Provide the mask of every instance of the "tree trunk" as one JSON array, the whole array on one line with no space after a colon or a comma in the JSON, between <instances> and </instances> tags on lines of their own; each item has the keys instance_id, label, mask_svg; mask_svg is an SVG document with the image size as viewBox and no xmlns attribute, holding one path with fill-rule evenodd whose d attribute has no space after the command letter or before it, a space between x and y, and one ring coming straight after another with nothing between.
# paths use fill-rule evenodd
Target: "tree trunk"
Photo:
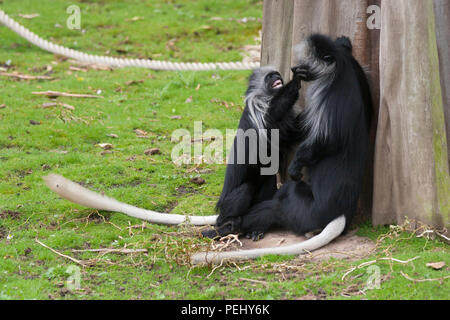
<instances>
[{"instance_id":1,"label":"tree trunk","mask_svg":"<svg viewBox=\"0 0 450 320\"><path fill-rule=\"evenodd\" d=\"M449 161L450 155L446 137L450 137L450 1L446 0L337 0L264 0L262 63L276 66L287 81L291 77L290 67L296 63L292 48L311 33L318 32L333 36L345 35L352 39L355 57L367 70L374 100L374 122L371 134L372 147L369 155L370 160L360 203L360 213L372 216L373 224L401 223L406 216L440 227L449 227L450 195ZM366 24L368 17L367 10L369 5L381 6L381 30L369 30ZM302 98L299 105L304 105Z\"/></svg>"}]
</instances>

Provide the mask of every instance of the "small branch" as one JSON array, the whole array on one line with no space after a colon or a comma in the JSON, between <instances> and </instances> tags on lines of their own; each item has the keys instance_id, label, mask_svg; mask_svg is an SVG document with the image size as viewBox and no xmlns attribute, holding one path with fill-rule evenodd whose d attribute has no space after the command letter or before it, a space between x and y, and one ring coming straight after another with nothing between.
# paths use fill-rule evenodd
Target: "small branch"
<instances>
[{"instance_id":1,"label":"small branch","mask_svg":"<svg viewBox=\"0 0 450 320\"><path fill-rule=\"evenodd\" d=\"M77 253L88 252L92 252L111 253L129 254L136 253L146 253L149 251L146 249L123 249L105 248L101 248L97 249L85 249L81 250L73 249L72 252Z\"/></svg>"},{"instance_id":2,"label":"small branch","mask_svg":"<svg viewBox=\"0 0 450 320\"><path fill-rule=\"evenodd\" d=\"M0 75L3 76L14 78L22 80L53 80L54 78L47 76L39 76L29 75L17 73L16 72L12 73L0 72Z\"/></svg>"},{"instance_id":3,"label":"small branch","mask_svg":"<svg viewBox=\"0 0 450 320\"><path fill-rule=\"evenodd\" d=\"M41 242L36 238L35 237L35 241L42 246L48 249L58 255L65 258L70 260L84 267L85 267L89 265L85 262L74 258L67 255L63 254L48 246Z\"/></svg>"},{"instance_id":4,"label":"small branch","mask_svg":"<svg viewBox=\"0 0 450 320\"><path fill-rule=\"evenodd\" d=\"M103 96L94 95L86 94L75 94L63 92L51 91L46 91L44 92L32 92L33 95L43 95L52 98L61 97L65 97L84 98L103 98Z\"/></svg>"},{"instance_id":5,"label":"small branch","mask_svg":"<svg viewBox=\"0 0 450 320\"><path fill-rule=\"evenodd\" d=\"M246 281L257 284L261 284L266 286L269 284L265 281L252 279L243 278L239 278L239 280L244 281Z\"/></svg>"},{"instance_id":6,"label":"small branch","mask_svg":"<svg viewBox=\"0 0 450 320\"><path fill-rule=\"evenodd\" d=\"M356 267L354 267L350 269L345 273L341 279L342 280L343 280L351 273L356 270L376 263L380 261L391 261L403 264L406 264L411 262L415 260L420 258L420 256L417 256L408 260L404 261L398 259L386 257L371 261L365 262Z\"/></svg>"},{"instance_id":7,"label":"small branch","mask_svg":"<svg viewBox=\"0 0 450 320\"><path fill-rule=\"evenodd\" d=\"M428 282L439 281L443 281L450 278L450 275L446 276L442 278L428 279L414 279L410 277L408 276L410 275L403 273L401 270L400 274L408 280L415 282Z\"/></svg>"}]
</instances>

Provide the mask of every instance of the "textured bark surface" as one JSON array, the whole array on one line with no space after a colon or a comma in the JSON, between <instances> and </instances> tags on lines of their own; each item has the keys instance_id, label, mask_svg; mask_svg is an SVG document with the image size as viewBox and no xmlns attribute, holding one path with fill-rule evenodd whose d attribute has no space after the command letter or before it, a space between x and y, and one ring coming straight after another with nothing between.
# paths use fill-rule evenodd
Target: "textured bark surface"
<instances>
[{"instance_id":1,"label":"textured bark surface","mask_svg":"<svg viewBox=\"0 0 450 320\"><path fill-rule=\"evenodd\" d=\"M378 0L265 0L264 9L262 63L273 65L279 69L286 79L290 78L290 67L296 63L292 48L310 33L319 32L334 36L346 35L352 39L354 46L354 55L368 72L374 103L374 123L371 134L372 147L369 158L376 161L370 161L360 204L360 211L366 215L371 213L374 224L401 223L406 216L440 227L450 227L449 220L450 203L449 150L446 139L450 136L450 0L398 0L394 1ZM368 16L366 9L371 5L381 6L381 30L370 30L365 26Z\"/></svg>"},{"instance_id":2,"label":"textured bark surface","mask_svg":"<svg viewBox=\"0 0 450 320\"><path fill-rule=\"evenodd\" d=\"M381 100L378 127L375 161L373 220L375 224L401 223L406 216L438 227L449 226L449 216L450 186L444 113L437 48L435 18L432 0L399 0L394 2L390 1L383 1L382 10L382 22L380 56L380 72Z\"/></svg>"},{"instance_id":3,"label":"textured bark surface","mask_svg":"<svg viewBox=\"0 0 450 320\"><path fill-rule=\"evenodd\" d=\"M436 0L434 1L436 25L436 34L440 65L441 84L443 97L444 109L446 120L447 143L450 141L450 0ZM450 163L450 148L448 148L448 153L449 165Z\"/></svg>"}]
</instances>

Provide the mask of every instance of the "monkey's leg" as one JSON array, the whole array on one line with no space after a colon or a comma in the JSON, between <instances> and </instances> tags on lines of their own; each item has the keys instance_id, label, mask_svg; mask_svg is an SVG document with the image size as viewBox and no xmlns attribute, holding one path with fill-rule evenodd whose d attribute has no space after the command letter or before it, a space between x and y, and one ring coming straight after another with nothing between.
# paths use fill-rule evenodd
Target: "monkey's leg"
<instances>
[{"instance_id":1,"label":"monkey's leg","mask_svg":"<svg viewBox=\"0 0 450 320\"><path fill-rule=\"evenodd\" d=\"M241 229L243 233L247 235L247 237L251 238L255 241L260 240L268 230L277 225L277 209L279 206L279 202L276 198L272 200L264 201L252 207L249 213L242 217Z\"/></svg>"},{"instance_id":2,"label":"monkey's leg","mask_svg":"<svg viewBox=\"0 0 450 320\"><path fill-rule=\"evenodd\" d=\"M281 226L302 236L304 233L318 229L323 226L321 222L321 218L318 214L314 214L316 206L310 186L302 182L288 182L280 190L276 198L270 201L265 201L251 208L250 212L243 217L241 228L245 233L250 233L253 237L266 232L271 228L275 226Z\"/></svg>"},{"instance_id":3,"label":"monkey's leg","mask_svg":"<svg viewBox=\"0 0 450 320\"><path fill-rule=\"evenodd\" d=\"M261 181L260 188L257 194L253 203L253 205L254 205L263 201L270 200L274 197L277 191L277 180L276 175L272 175L274 176L265 176L263 180Z\"/></svg>"},{"instance_id":4,"label":"monkey's leg","mask_svg":"<svg viewBox=\"0 0 450 320\"><path fill-rule=\"evenodd\" d=\"M251 205L256 193L256 189L254 185L248 183L244 183L230 193L218 203L218 209L220 210L220 214L217 220L215 229L203 231L202 235L206 237L213 238L239 232L241 220L241 216L245 213Z\"/></svg>"}]
</instances>

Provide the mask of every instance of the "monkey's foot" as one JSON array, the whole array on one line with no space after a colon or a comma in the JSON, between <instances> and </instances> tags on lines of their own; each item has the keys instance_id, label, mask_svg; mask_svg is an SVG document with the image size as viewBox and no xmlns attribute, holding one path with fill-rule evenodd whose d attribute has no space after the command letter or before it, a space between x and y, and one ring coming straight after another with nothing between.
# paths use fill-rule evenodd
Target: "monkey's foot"
<instances>
[{"instance_id":1,"label":"monkey's foot","mask_svg":"<svg viewBox=\"0 0 450 320\"><path fill-rule=\"evenodd\" d=\"M264 238L265 234L264 232L254 231L252 232L247 234L246 237L247 239L251 239L256 242Z\"/></svg>"},{"instance_id":2,"label":"monkey's foot","mask_svg":"<svg viewBox=\"0 0 450 320\"><path fill-rule=\"evenodd\" d=\"M214 239L219 238L220 236L220 235L216 228L207 230L201 232L202 236L207 238Z\"/></svg>"},{"instance_id":3,"label":"monkey's foot","mask_svg":"<svg viewBox=\"0 0 450 320\"><path fill-rule=\"evenodd\" d=\"M239 231L242 219L241 217L233 217L235 218L231 218L220 226L217 226L213 229L203 231L202 234L205 238L206 237L213 239L226 236L230 234L235 234L239 233Z\"/></svg>"}]
</instances>

